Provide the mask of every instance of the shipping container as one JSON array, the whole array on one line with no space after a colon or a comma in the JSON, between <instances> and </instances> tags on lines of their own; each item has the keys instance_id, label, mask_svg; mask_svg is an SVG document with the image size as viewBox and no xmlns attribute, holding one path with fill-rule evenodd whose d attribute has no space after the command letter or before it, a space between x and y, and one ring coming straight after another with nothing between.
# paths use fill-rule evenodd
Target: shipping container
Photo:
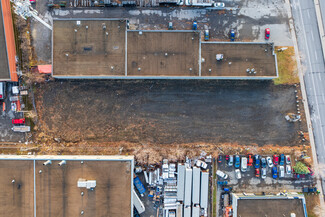
<instances>
[{"instance_id":1,"label":"shipping container","mask_svg":"<svg viewBox=\"0 0 325 217\"><path fill-rule=\"evenodd\" d=\"M184 217L191 217L191 207L190 206L188 207L184 207Z\"/></svg>"},{"instance_id":2,"label":"shipping container","mask_svg":"<svg viewBox=\"0 0 325 217\"><path fill-rule=\"evenodd\" d=\"M145 188L138 176L134 178L134 184L141 196L143 197L145 192Z\"/></svg>"},{"instance_id":3,"label":"shipping container","mask_svg":"<svg viewBox=\"0 0 325 217\"><path fill-rule=\"evenodd\" d=\"M193 206L192 209L192 217L200 217L200 207L198 206Z\"/></svg>"},{"instance_id":4,"label":"shipping container","mask_svg":"<svg viewBox=\"0 0 325 217\"><path fill-rule=\"evenodd\" d=\"M140 199L135 191L133 189L133 202L134 206L138 212L140 214L144 212L145 211L145 207L141 200Z\"/></svg>"},{"instance_id":5,"label":"shipping container","mask_svg":"<svg viewBox=\"0 0 325 217\"><path fill-rule=\"evenodd\" d=\"M178 217L183 217L183 205L181 204L177 204L176 215Z\"/></svg>"},{"instance_id":6,"label":"shipping container","mask_svg":"<svg viewBox=\"0 0 325 217\"><path fill-rule=\"evenodd\" d=\"M192 203L193 205L201 203L200 202L200 174L201 176L200 172L200 168L196 167L193 167L193 173L192 196Z\"/></svg>"},{"instance_id":7,"label":"shipping container","mask_svg":"<svg viewBox=\"0 0 325 217\"><path fill-rule=\"evenodd\" d=\"M207 172L201 172L201 184L200 201L200 207L206 209L208 208L208 199L209 183L209 173Z\"/></svg>"},{"instance_id":8,"label":"shipping container","mask_svg":"<svg viewBox=\"0 0 325 217\"><path fill-rule=\"evenodd\" d=\"M191 206L192 190L192 168L186 168L185 171L185 185L184 202L184 206Z\"/></svg>"},{"instance_id":9,"label":"shipping container","mask_svg":"<svg viewBox=\"0 0 325 217\"><path fill-rule=\"evenodd\" d=\"M178 201L182 201L184 200L184 196L185 180L185 165L181 164L178 164L177 181L177 199Z\"/></svg>"}]
</instances>

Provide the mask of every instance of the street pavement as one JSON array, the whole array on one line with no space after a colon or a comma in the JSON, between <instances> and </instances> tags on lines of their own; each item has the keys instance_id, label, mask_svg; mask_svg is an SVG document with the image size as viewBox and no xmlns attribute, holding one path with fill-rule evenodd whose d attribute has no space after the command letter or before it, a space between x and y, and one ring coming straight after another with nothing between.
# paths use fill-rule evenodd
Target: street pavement
<instances>
[{"instance_id":1,"label":"street pavement","mask_svg":"<svg viewBox=\"0 0 325 217\"><path fill-rule=\"evenodd\" d=\"M317 156L319 165L318 169L322 178L323 193L325 189L325 137L325 84L324 86L325 78L325 65L322 50L318 26L316 17L315 8L313 0L291 0L293 18L294 18L300 58L303 68L303 74L307 95L311 119L314 135Z\"/></svg>"}]
</instances>

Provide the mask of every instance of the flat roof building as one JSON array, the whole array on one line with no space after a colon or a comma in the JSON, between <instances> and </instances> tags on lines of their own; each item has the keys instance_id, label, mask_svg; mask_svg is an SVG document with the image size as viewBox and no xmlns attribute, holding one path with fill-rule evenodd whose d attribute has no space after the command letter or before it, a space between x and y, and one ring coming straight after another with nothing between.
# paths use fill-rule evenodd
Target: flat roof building
<instances>
[{"instance_id":1,"label":"flat roof building","mask_svg":"<svg viewBox=\"0 0 325 217\"><path fill-rule=\"evenodd\" d=\"M133 216L133 204L132 200L133 180L133 171L134 159L130 156L39 156L28 155L26 156L5 155L0 155L0 171L1 175L0 180L0 210L1 216L14 217L18 216L23 217L39 216L46 217L79 216L95 217L118 216Z\"/></svg>"},{"instance_id":2,"label":"flat roof building","mask_svg":"<svg viewBox=\"0 0 325 217\"><path fill-rule=\"evenodd\" d=\"M307 217L307 213L305 200L304 195L299 194L295 193L288 193L287 195L283 195L273 196L275 195L256 196L253 194L233 194L233 217L259 217L263 216L272 217L287 216L291 216L291 214L295 214L296 217Z\"/></svg>"},{"instance_id":3,"label":"flat roof building","mask_svg":"<svg viewBox=\"0 0 325 217\"><path fill-rule=\"evenodd\" d=\"M54 19L52 35L52 63L53 67L52 74L54 78L80 78L91 79L95 78L110 79L272 79L278 77L276 56L273 43L230 42L201 42L201 32L190 30L127 30L127 21L122 19L73 19Z\"/></svg>"},{"instance_id":4,"label":"flat roof building","mask_svg":"<svg viewBox=\"0 0 325 217\"><path fill-rule=\"evenodd\" d=\"M10 2L9 0L0 0L0 67L0 81L18 81L17 71L16 66L16 53L14 33L12 16Z\"/></svg>"}]
</instances>

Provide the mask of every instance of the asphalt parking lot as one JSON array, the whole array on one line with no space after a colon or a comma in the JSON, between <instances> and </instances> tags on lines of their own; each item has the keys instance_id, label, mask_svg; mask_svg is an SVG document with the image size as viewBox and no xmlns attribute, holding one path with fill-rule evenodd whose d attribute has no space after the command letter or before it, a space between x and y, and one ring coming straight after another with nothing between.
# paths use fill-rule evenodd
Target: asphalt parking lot
<instances>
[{"instance_id":1,"label":"asphalt parking lot","mask_svg":"<svg viewBox=\"0 0 325 217\"><path fill-rule=\"evenodd\" d=\"M224 158L222 162L218 164L218 170L224 171L229 176L228 181L228 185L232 187L234 191L241 192L253 193L258 192L258 193L265 192L273 192L285 190L291 190L289 191L295 190L301 192L302 188L304 185L308 186L314 183L313 177L309 176L299 179L295 179L293 175L288 175L285 170L285 175L283 178L279 178L279 165L277 165L278 171L278 178L276 179L272 178L272 168L266 167L267 171L267 175L265 179L255 177L255 167L247 167L247 172L241 172L242 177L240 180L236 179L235 174L235 170L234 166L230 166L226 165ZM223 181L223 178L218 177L218 181ZM267 156L260 156L265 158L269 156ZM273 157L270 154L269 157ZM284 168L287 166L284 164Z\"/></svg>"},{"instance_id":2,"label":"asphalt parking lot","mask_svg":"<svg viewBox=\"0 0 325 217\"><path fill-rule=\"evenodd\" d=\"M6 97L4 101L5 103L5 111L3 111L3 101L0 100L1 113L0 118L0 142L13 142L15 143L20 142L24 142L25 140L25 133L13 132L11 128L13 127L12 120L12 119L17 118L21 118L22 114L21 113L17 113L11 110L11 104L9 99L11 95L11 87L14 86L10 83L7 83L6 88Z\"/></svg>"}]
</instances>

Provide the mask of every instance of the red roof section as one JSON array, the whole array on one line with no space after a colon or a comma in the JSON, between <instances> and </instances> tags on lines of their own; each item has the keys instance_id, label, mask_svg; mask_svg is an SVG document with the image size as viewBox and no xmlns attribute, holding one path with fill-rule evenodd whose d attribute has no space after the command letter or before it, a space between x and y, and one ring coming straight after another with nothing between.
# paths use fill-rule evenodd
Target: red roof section
<instances>
[{"instance_id":1,"label":"red roof section","mask_svg":"<svg viewBox=\"0 0 325 217\"><path fill-rule=\"evenodd\" d=\"M38 68L38 72L44 74L51 74L52 72L52 65L39 65L37 66Z\"/></svg>"},{"instance_id":2,"label":"red roof section","mask_svg":"<svg viewBox=\"0 0 325 217\"><path fill-rule=\"evenodd\" d=\"M15 41L14 33L12 16L11 9L10 0L1 0L4 24L6 42L7 46L7 54L8 56L10 73L11 81L18 81L18 78L16 68L16 57L15 59L16 54Z\"/></svg>"}]
</instances>

